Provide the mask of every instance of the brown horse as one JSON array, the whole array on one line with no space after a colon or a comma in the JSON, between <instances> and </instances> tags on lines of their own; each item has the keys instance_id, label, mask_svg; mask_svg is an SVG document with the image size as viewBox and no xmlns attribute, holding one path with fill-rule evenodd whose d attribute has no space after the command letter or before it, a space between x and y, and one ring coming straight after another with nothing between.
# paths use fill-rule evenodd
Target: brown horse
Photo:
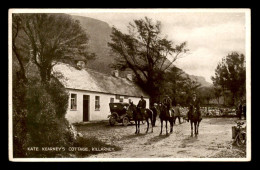
<instances>
[{"instance_id":1,"label":"brown horse","mask_svg":"<svg viewBox=\"0 0 260 170\"><path fill-rule=\"evenodd\" d=\"M140 121L143 121L145 119L147 123L147 128L146 133L148 133L149 127L149 118L151 122L152 131L150 132L153 132L153 124L152 126L153 118L153 111L149 109L147 109L141 110L141 108L137 108L137 106L132 103L134 102L130 102L129 108L128 109L133 112L133 118L135 122L136 127L136 131L135 134L139 134L140 132Z\"/></svg>"},{"instance_id":2,"label":"brown horse","mask_svg":"<svg viewBox=\"0 0 260 170\"><path fill-rule=\"evenodd\" d=\"M161 108L160 109L160 113L159 117L161 122L161 129L160 136L162 133L163 125L163 121L167 122L166 123L166 135L168 135L167 124L168 120L170 124L170 133L174 132L173 131L174 118L174 115L170 116L169 111L166 105L162 104ZM172 110L171 108L172 112L174 112L173 109Z\"/></svg>"},{"instance_id":3,"label":"brown horse","mask_svg":"<svg viewBox=\"0 0 260 170\"><path fill-rule=\"evenodd\" d=\"M191 132L191 136L193 136L193 124L194 126L194 131L195 135L198 135L199 134L199 130L197 129L199 129L199 125L200 123L198 110L195 110L197 109L193 106L191 106L190 111L190 116Z\"/></svg>"}]
</instances>

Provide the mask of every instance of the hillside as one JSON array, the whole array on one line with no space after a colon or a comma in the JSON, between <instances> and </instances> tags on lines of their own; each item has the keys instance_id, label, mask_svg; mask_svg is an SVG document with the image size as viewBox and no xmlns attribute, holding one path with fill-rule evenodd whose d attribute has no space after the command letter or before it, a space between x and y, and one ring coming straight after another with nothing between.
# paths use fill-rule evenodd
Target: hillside
<instances>
[{"instance_id":1,"label":"hillside","mask_svg":"<svg viewBox=\"0 0 260 170\"><path fill-rule=\"evenodd\" d=\"M111 39L110 36L112 29L109 25L108 23L95 19L87 17L71 15L73 19L79 20L81 25L85 30L89 36L89 51L95 53L97 57L96 59L87 63L87 67L103 73L110 74L113 69L109 65L113 63L115 56L110 53L110 50L107 44ZM189 75L189 76L192 80L197 81L203 86L210 86L211 84L206 81L204 77L199 76Z\"/></svg>"},{"instance_id":2,"label":"hillside","mask_svg":"<svg viewBox=\"0 0 260 170\"><path fill-rule=\"evenodd\" d=\"M113 61L115 57L116 56L110 55L110 50L106 43L110 41L110 36L112 29L108 24L102 21L91 18L79 16L72 15L72 18L80 21L81 26L84 28L87 33L89 37L89 51L95 53L97 57L96 60L90 61L87 63L87 67L99 71L103 73L110 73L112 70L109 66Z\"/></svg>"},{"instance_id":3,"label":"hillside","mask_svg":"<svg viewBox=\"0 0 260 170\"><path fill-rule=\"evenodd\" d=\"M202 76L189 75L190 78L195 81L199 82L201 85L202 86L206 86L206 87L214 85L206 81L206 79Z\"/></svg>"}]
</instances>

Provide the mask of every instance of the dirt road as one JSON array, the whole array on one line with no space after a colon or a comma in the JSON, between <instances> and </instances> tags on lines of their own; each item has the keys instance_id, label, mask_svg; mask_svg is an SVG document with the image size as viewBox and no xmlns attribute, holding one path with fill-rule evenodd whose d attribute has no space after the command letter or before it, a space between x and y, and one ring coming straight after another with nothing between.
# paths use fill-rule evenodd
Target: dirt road
<instances>
[{"instance_id":1,"label":"dirt road","mask_svg":"<svg viewBox=\"0 0 260 170\"><path fill-rule=\"evenodd\" d=\"M178 124L178 121L174 126L173 133L167 137L165 134L165 125L163 130L163 134L159 137L160 129L160 122L157 120L153 133L145 134L146 124L141 125L141 131L139 135L134 134L135 130L135 126L134 124L124 127L121 125L117 125L111 128L108 123L100 123L77 126L77 130L82 133L84 137L92 137L94 136L100 140L108 144L112 144L123 148L120 151L103 153L92 155L90 157L107 158L165 158L163 157L172 158L223 158L246 157L246 151L245 147L241 148L232 145L231 128L235 123L233 122L237 119L231 118L204 118L200 125L198 137L190 137L190 124L188 123Z\"/></svg>"}]
</instances>

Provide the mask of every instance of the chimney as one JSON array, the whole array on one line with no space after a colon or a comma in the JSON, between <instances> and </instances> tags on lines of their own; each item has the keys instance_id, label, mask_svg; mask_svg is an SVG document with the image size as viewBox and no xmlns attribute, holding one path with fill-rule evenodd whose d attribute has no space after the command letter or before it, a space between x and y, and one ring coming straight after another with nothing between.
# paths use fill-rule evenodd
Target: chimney
<instances>
[{"instance_id":1,"label":"chimney","mask_svg":"<svg viewBox=\"0 0 260 170\"><path fill-rule=\"evenodd\" d=\"M113 72L113 76L118 77L119 77L119 71L118 70L114 70Z\"/></svg>"},{"instance_id":2,"label":"chimney","mask_svg":"<svg viewBox=\"0 0 260 170\"><path fill-rule=\"evenodd\" d=\"M85 62L83 61L78 61L77 64L77 68L81 70L81 69L85 68Z\"/></svg>"},{"instance_id":3,"label":"chimney","mask_svg":"<svg viewBox=\"0 0 260 170\"><path fill-rule=\"evenodd\" d=\"M132 75L133 74L129 73L127 74L127 78L130 82L131 81L133 80Z\"/></svg>"}]
</instances>

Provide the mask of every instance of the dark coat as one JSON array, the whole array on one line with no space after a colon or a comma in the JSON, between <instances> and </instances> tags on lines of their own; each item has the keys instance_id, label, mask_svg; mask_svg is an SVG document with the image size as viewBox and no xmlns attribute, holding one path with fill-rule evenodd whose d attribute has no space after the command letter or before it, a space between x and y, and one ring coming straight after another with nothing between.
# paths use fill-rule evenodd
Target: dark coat
<instances>
[{"instance_id":1,"label":"dark coat","mask_svg":"<svg viewBox=\"0 0 260 170\"><path fill-rule=\"evenodd\" d=\"M166 108L169 109L172 107L172 100L170 98L166 98L163 100L163 104L168 107Z\"/></svg>"},{"instance_id":2,"label":"dark coat","mask_svg":"<svg viewBox=\"0 0 260 170\"><path fill-rule=\"evenodd\" d=\"M190 110L193 105L199 112L200 108L200 103L198 99L194 100L196 101L192 100L191 100L189 104L190 108Z\"/></svg>"},{"instance_id":3,"label":"dark coat","mask_svg":"<svg viewBox=\"0 0 260 170\"><path fill-rule=\"evenodd\" d=\"M150 109L153 111L154 115L157 115L158 113L158 109L154 106Z\"/></svg>"},{"instance_id":4,"label":"dark coat","mask_svg":"<svg viewBox=\"0 0 260 170\"><path fill-rule=\"evenodd\" d=\"M192 99L191 100L189 103L189 108L188 117L192 116L191 115L192 106L196 108L198 114L200 115L201 114L200 109L200 102L197 98L195 101Z\"/></svg>"},{"instance_id":5,"label":"dark coat","mask_svg":"<svg viewBox=\"0 0 260 170\"><path fill-rule=\"evenodd\" d=\"M147 108L146 107L146 101L144 100L140 100L137 106L137 107L141 107L143 109Z\"/></svg>"}]
</instances>

